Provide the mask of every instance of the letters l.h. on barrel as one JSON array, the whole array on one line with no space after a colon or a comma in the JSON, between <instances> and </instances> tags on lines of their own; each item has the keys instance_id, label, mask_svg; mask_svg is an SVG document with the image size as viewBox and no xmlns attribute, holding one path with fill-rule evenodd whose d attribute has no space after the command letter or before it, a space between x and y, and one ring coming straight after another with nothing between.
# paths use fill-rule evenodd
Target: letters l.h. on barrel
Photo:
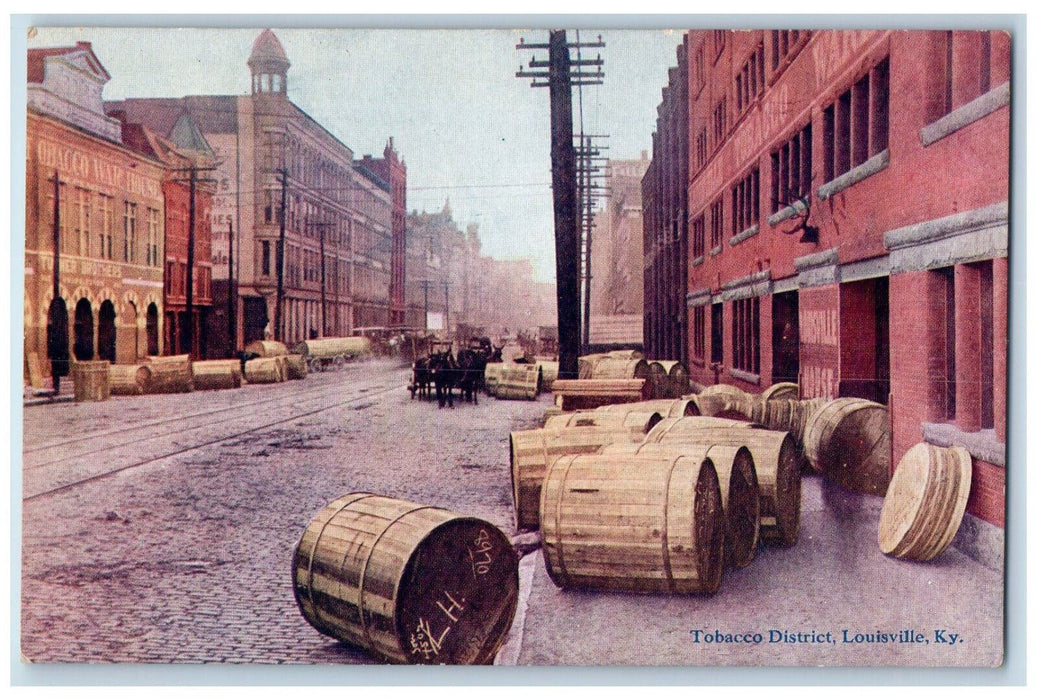
<instances>
[{"instance_id":1,"label":"letters l.h. on barrel","mask_svg":"<svg viewBox=\"0 0 1037 700\"><path fill-rule=\"evenodd\" d=\"M518 559L507 537L491 523L438 508L367 493L354 493L339 498L318 513L303 534L295 550L292 569L294 594L303 617L321 633L360 647L388 662L422 664L491 664L511 625L518 603Z\"/></svg>"}]
</instances>

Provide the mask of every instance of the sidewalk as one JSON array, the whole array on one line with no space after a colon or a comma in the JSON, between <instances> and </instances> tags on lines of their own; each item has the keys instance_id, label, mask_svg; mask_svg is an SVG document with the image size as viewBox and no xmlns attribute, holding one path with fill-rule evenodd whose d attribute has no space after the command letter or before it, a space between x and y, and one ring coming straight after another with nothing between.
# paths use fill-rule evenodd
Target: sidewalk
<instances>
[{"instance_id":1,"label":"sidewalk","mask_svg":"<svg viewBox=\"0 0 1037 700\"><path fill-rule=\"evenodd\" d=\"M1004 576L969 558L953 547L929 563L888 558L879 551L877 535L882 498L851 493L814 476L804 476L800 538L793 548L761 547L753 563L741 570L726 569L719 593L711 597L626 594L556 588L546 572L541 549L525 557L520 568L523 595L513 635L498 658L498 664L539 665L812 666L996 666L1002 662Z\"/></svg>"}]
</instances>

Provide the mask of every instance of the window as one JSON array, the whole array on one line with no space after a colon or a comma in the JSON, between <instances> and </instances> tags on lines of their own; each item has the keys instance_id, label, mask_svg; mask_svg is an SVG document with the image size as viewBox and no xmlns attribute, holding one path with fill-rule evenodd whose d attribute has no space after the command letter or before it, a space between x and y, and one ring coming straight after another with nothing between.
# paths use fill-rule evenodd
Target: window
<instances>
[{"instance_id":1,"label":"window","mask_svg":"<svg viewBox=\"0 0 1037 700\"><path fill-rule=\"evenodd\" d=\"M271 258L271 249L269 240L263 240L261 243L261 251L262 255L261 268L263 276L270 276Z\"/></svg>"},{"instance_id":2,"label":"window","mask_svg":"<svg viewBox=\"0 0 1037 700\"><path fill-rule=\"evenodd\" d=\"M696 137L696 168L701 169L705 164L708 156L707 143L707 130L704 125Z\"/></svg>"},{"instance_id":3,"label":"window","mask_svg":"<svg viewBox=\"0 0 1037 700\"><path fill-rule=\"evenodd\" d=\"M705 342L705 306L698 306L693 308L692 318L693 326L693 356L700 360L704 360Z\"/></svg>"},{"instance_id":4,"label":"window","mask_svg":"<svg viewBox=\"0 0 1037 700\"><path fill-rule=\"evenodd\" d=\"M160 227L159 211L151 207L147 208L148 228L147 253L147 266L158 266L160 262L158 254L158 242L161 236Z\"/></svg>"},{"instance_id":5,"label":"window","mask_svg":"<svg viewBox=\"0 0 1037 700\"><path fill-rule=\"evenodd\" d=\"M78 254L85 255L89 253L91 218L92 210L91 191L78 187L74 189L76 194L75 207L75 215L73 219L77 240Z\"/></svg>"},{"instance_id":6,"label":"window","mask_svg":"<svg viewBox=\"0 0 1037 700\"><path fill-rule=\"evenodd\" d=\"M716 363L723 363L723 307L721 303L714 303L711 309L711 362Z\"/></svg>"},{"instance_id":7,"label":"window","mask_svg":"<svg viewBox=\"0 0 1037 700\"><path fill-rule=\"evenodd\" d=\"M889 61L887 57L839 97L833 104L826 108L823 115L825 152L824 171L825 181L829 182L885 150L888 145L889 93Z\"/></svg>"},{"instance_id":8,"label":"window","mask_svg":"<svg viewBox=\"0 0 1037 700\"><path fill-rule=\"evenodd\" d=\"M771 37L772 48L771 59L771 70L776 72L798 43L807 36L808 32L797 30L771 30Z\"/></svg>"},{"instance_id":9,"label":"window","mask_svg":"<svg viewBox=\"0 0 1037 700\"><path fill-rule=\"evenodd\" d=\"M736 235L759 223L759 168L754 168L746 177L735 185L732 190L732 234Z\"/></svg>"},{"instance_id":10,"label":"window","mask_svg":"<svg viewBox=\"0 0 1037 700\"><path fill-rule=\"evenodd\" d=\"M807 124L804 128L771 154L771 214L775 213L784 208L792 205L798 200L808 196L811 188L812 146L811 125Z\"/></svg>"},{"instance_id":11,"label":"window","mask_svg":"<svg viewBox=\"0 0 1037 700\"><path fill-rule=\"evenodd\" d=\"M733 368L753 374L759 374L759 297L733 301Z\"/></svg>"},{"instance_id":12,"label":"window","mask_svg":"<svg viewBox=\"0 0 1037 700\"><path fill-rule=\"evenodd\" d=\"M711 215L710 241L711 249L716 249L722 245L723 233L723 199L721 196L712 204L710 209Z\"/></svg>"},{"instance_id":13,"label":"window","mask_svg":"<svg viewBox=\"0 0 1037 700\"><path fill-rule=\"evenodd\" d=\"M692 257L697 259L704 256L705 252L705 215L703 214L692 221Z\"/></svg>"},{"instance_id":14,"label":"window","mask_svg":"<svg viewBox=\"0 0 1037 700\"><path fill-rule=\"evenodd\" d=\"M713 113L713 134L715 147L718 147L723 140L726 134L726 96L721 98L715 107Z\"/></svg>"},{"instance_id":15,"label":"window","mask_svg":"<svg viewBox=\"0 0 1037 700\"><path fill-rule=\"evenodd\" d=\"M737 110L739 114L746 109L749 105L764 88L763 61L763 47L761 43L748 58L735 78L735 92L737 104Z\"/></svg>"},{"instance_id":16,"label":"window","mask_svg":"<svg viewBox=\"0 0 1037 700\"><path fill-rule=\"evenodd\" d=\"M694 58L694 73L696 90L700 90L704 86L705 80L704 70L705 64L705 44L704 42L699 45Z\"/></svg>"},{"instance_id":17,"label":"window","mask_svg":"<svg viewBox=\"0 0 1037 700\"><path fill-rule=\"evenodd\" d=\"M713 30L714 61L723 52L726 42L726 30Z\"/></svg>"},{"instance_id":18,"label":"window","mask_svg":"<svg viewBox=\"0 0 1037 700\"><path fill-rule=\"evenodd\" d=\"M129 202L124 202L124 262L134 262L136 257L136 230L137 204Z\"/></svg>"},{"instance_id":19,"label":"window","mask_svg":"<svg viewBox=\"0 0 1037 700\"><path fill-rule=\"evenodd\" d=\"M165 280L165 291L167 296L171 295L174 287L174 280L176 268L174 261L166 261Z\"/></svg>"},{"instance_id":20,"label":"window","mask_svg":"<svg viewBox=\"0 0 1037 700\"><path fill-rule=\"evenodd\" d=\"M109 260L113 259L113 238L114 216L114 198L103 194L99 194L98 199L99 235L99 256Z\"/></svg>"}]
</instances>

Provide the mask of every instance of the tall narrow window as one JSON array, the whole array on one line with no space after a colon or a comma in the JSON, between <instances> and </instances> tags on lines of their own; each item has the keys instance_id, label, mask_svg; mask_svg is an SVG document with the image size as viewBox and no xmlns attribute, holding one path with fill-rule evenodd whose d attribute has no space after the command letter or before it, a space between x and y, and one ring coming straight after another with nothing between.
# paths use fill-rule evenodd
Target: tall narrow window
<instances>
[{"instance_id":1,"label":"tall narrow window","mask_svg":"<svg viewBox=\"0 0 1037 700\"><path fill-rule=\"evenodd\" d=\"M732 190L732 234L736 235L759 223L759 168L754 168L745 178L736 184Z\"/></svg>"},{"instance_id":2,"label":"tall narrow window","mask_svg":"<svg viewBox=\"0 0 1037 700\"><path fill-rule=\"evenodd\" d=\"M889 58L878 64L844 93L831 105L825 109L823 114L825 150L824 171L826 181L830 181L884 151L888 146L889 102Z\"/></svg>"},{"instance_id":3,"label":"tall narrow window","mask_svg":"<svg viewBox=\"0 0 1037 700\"><path fill-rule=\"evenodd\" d=\"M716 363L723 363L723 305L720 303L714 303L711 308L711 362Z\"/></svg>"},{"instance_id":4,"label":"tall narrow window","mask_svg":"<svg viewBox=\"0 0 1037 700\"><path fill-rule=\"evenodd\" d=\"M734 368L753 374L759 374L759 297L733 301L733 364Z\"/></svg>"},{"instance_id":5,"label":"tall narrow window","mask_svg":"<svg viewBox=\"0 0 1037 700\"><path fill-rule=\"evenodd\" d=\"M701 360L704 359L705 351L705 306L698 306L693 308L692 312L693 324L693 356Z\"/></svg>"},{"instance_id":6,"label":"tall narrow window","mask_svg":"<svg viewBox=\"0 0 1037 700\"><path fill-rule=\"evenodd\" d=\"M783 144L771 154L771 214L775 213L784 208L793 205L796 201L809 195L811 187L812 149L811 125L807 124L803 129Z\"/></svg>"},{"instance_id":7,"label":"tall narrow window","mask_svg":"<svg viewBox=\"0 0 1037 700\"><path fill-rule=\"evenodd\" d=\"M136 203L124 202L124 261L129 262L134 262L136 255L136 229L137 207Z\"/></svg>"},{"instance_id":8,"label":"tall narrow window","mask_svg":"<svg viewBox=\"0 0 1037 700\"><path fill-rule=\"evenodd\" d=\"M711 226L710 231L710 248L714 250L721 246L723 237L723 210L723 197L719 197L711 206L710 211Z\"/></svg>"},{"instance_id":9,"label":"tall narrow window","mask_svg":"<svg viewBox=\"0 0 1037 700\"><path fill-rule=\"evenodd\" d=\"M271 250L270 241L264 239L261 243L261 268L263 276L269 276L271 273L270 269L271 267Z\"/></svg>"},{"instance_id":10,"label":"tall narrow window","mask_svg":"<svg viewBox=\"0 0 1037 700\"><path fill-rule=\"evenodd\" d=\"M697 259L704 256L705 252L705 216L704 214L697 217L692 223L692 256Z\"/></svg>"}]
</instances>

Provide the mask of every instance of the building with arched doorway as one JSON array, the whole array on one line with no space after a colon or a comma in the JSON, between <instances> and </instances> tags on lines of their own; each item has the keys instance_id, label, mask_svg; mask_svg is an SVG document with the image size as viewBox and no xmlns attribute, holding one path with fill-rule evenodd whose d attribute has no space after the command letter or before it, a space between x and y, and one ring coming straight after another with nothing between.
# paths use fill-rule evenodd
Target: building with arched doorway
<instances>
[{"instance_id":1,"label":"building with arched doorway","mask_svg":"<svg viewBox=\"0 0 1037 700\"><path fill-rule=\"evenodd\" d=\"M122 144L120 123L104 114L101 92L110 77L86 41L72 46L28 51L26 186L25 295L24 318L25 380L38 383L42 376L67 374L70 361L104 359L114 362L132 362L149 353L162 332L163 164ZM148 324L148 312L153 309L155 323Z\"/></svg>"}]
</instances>

